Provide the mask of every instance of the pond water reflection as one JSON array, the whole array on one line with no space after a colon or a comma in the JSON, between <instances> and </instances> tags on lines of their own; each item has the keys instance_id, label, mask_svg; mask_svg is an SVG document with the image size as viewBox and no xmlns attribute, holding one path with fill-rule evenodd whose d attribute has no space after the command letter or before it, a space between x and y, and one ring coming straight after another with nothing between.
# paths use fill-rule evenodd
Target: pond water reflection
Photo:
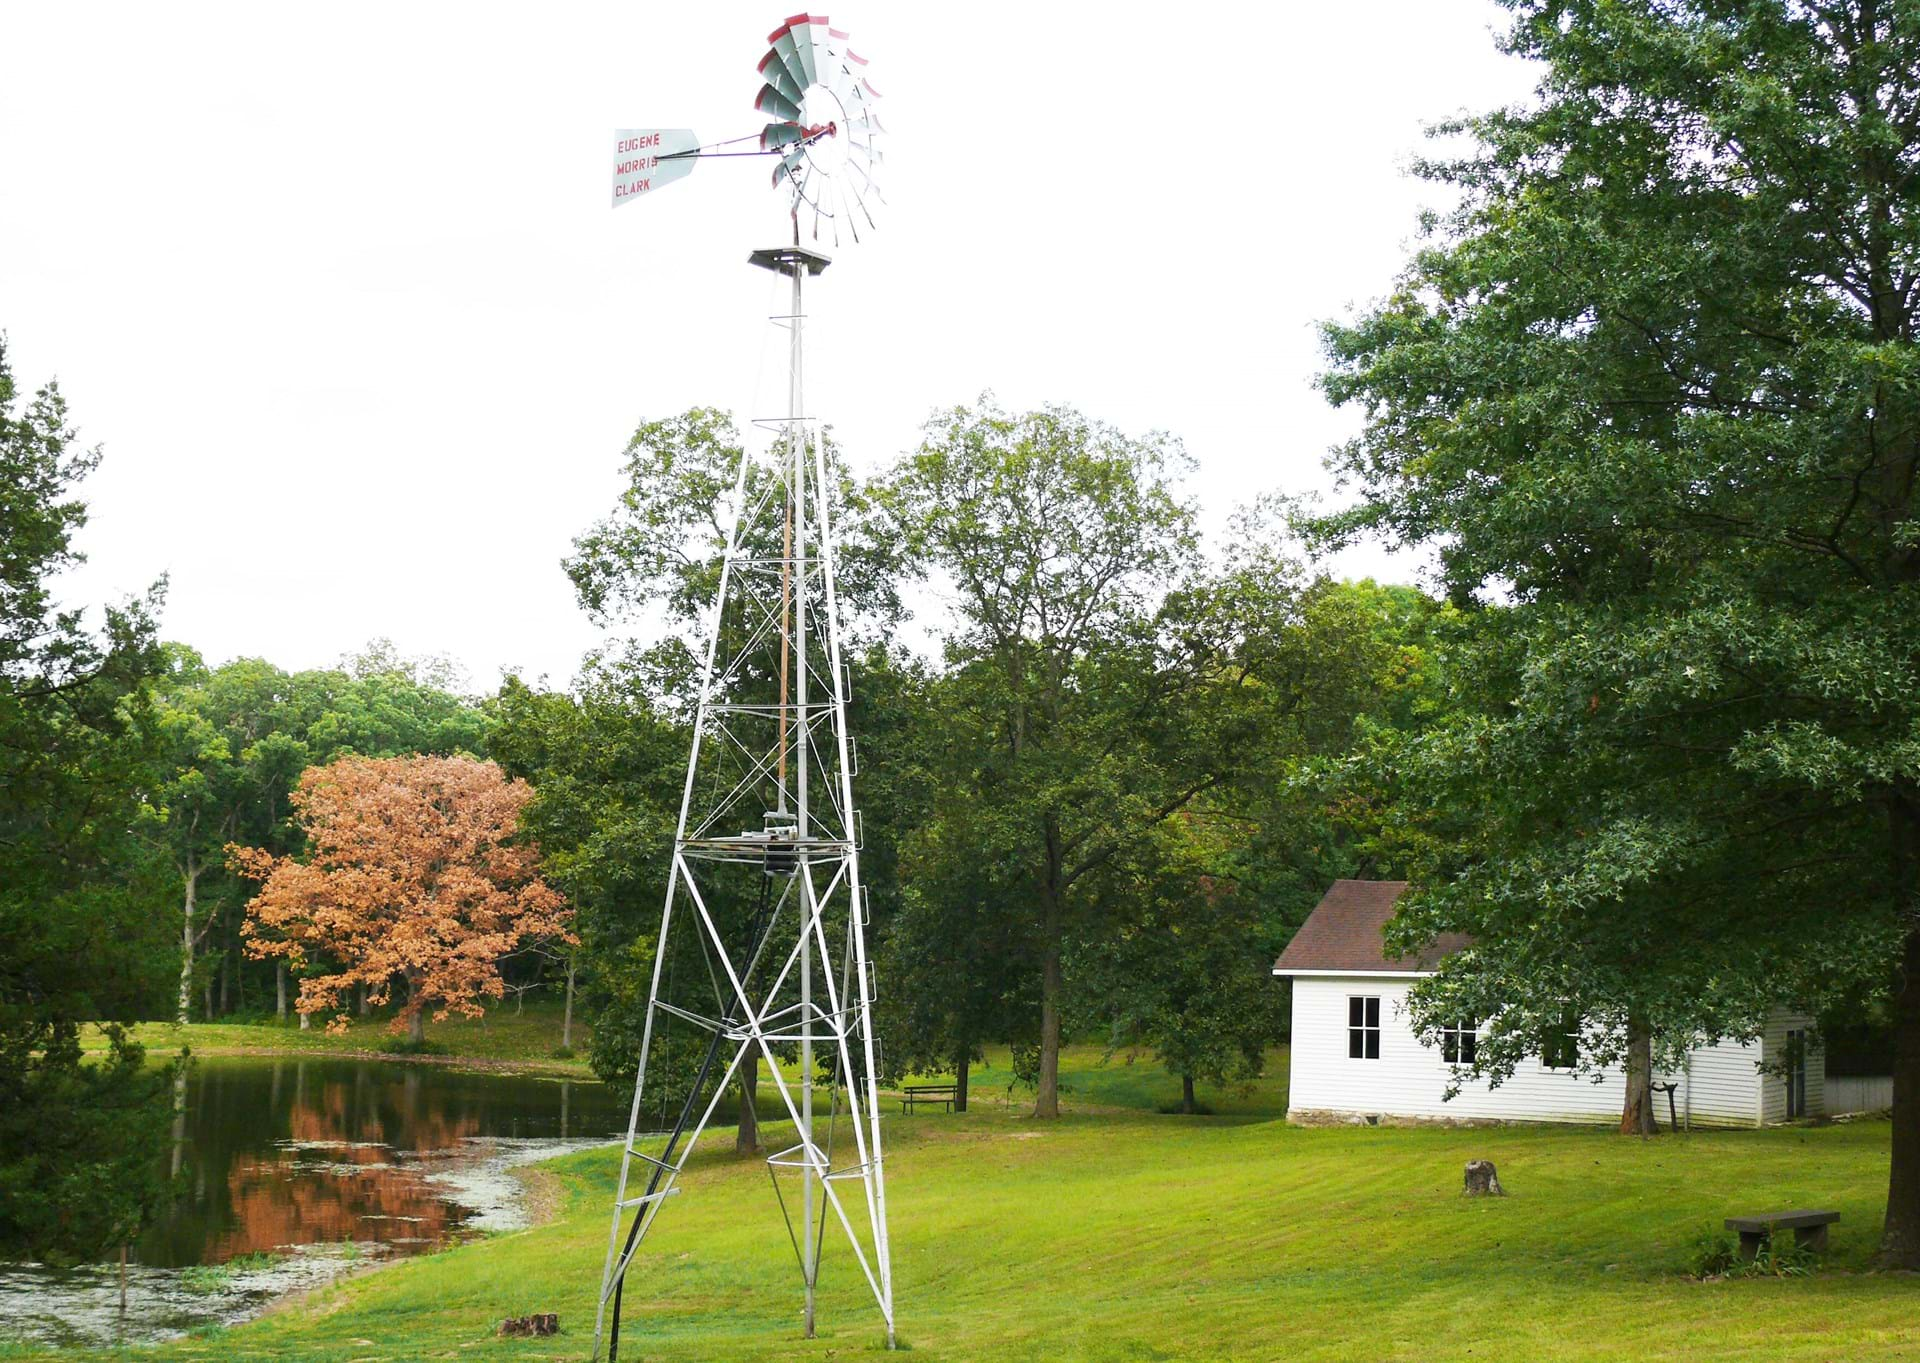
<instances>
[{"instance_id":1,"label":"pond water reflection","mask_svg":"<svg viewBox=\"0 0 1920 1363\"><path fill-rule=\"evenodd\" d=\"M597 1083L472 1071L451 1066L325 1059L216 1057L196 1061L186 1084L185 1106L170 1150L158 1153L179 1176L170 1209L133 1248L127 1317L118 1315L118 1270L101 1267L58 1273L36 1267L0 1266L0 1314L8 1331L59 1344L155 1339L202 1323L241 1319L278 1294L316 1284L367 1258L421 1252L465 1236L525 1224L514 1166L617 1137L625 1129L625 1098ZM208 1272L243 1256L244 1271Z\"/></svg>"}]
</instances>

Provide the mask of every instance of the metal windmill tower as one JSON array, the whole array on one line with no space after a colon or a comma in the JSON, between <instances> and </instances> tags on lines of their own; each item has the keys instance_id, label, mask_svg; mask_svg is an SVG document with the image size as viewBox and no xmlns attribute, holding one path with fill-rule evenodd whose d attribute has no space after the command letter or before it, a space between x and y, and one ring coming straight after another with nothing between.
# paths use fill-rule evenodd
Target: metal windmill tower
<instances>
[{"instance_id":1,"label":"metal windmill tower","mask_svg":"<svg viewBox=\"0 0 1920 1363\"><path fill-rule=\"evenodd\" d=\"M772 120L755 136L703 147L689 129L616 132L615 207L686 176L703 157L767 156L791 201L792 244L752 251L749 262L788 279L789 310L770 319L790 333L787 415L755 421L774 435L767 450L743 456L732 490L733 517L707 627L692 738L596 1320L595 1357L605 1336L610 1362L617 1357L623 1297L639 1249L674 1195L690 1154L744 1066L762 1065L795 1135L765 1161L803 1285L805 1333L811 1337L823 1250L843 1239L894 1340L894 1310L872 1013L875 986L866 950L867 899L860 875L860 836L835 557L833 470L804 398L804 288L830 261L817 247L870 226L879 128L862 60L823 16L796 15L770 35L755 107Z\"/></svg>"}]
</instances>

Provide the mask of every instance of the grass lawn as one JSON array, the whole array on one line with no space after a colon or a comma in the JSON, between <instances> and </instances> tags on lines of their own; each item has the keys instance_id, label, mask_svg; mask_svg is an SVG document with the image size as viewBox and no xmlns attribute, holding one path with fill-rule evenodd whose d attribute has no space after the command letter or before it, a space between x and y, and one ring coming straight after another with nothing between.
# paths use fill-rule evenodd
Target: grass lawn
<instances>
[{"instance_id":1,"label":"grass lawn","mask_svg":"<svg viewBox=\"0 0 1920 1363\"><path fill-rule=\"evenodd\" d=\"M425 1028L428 1041L442 1047L448 1056L507 1064L516 1069L585 1076L590 1073L584 1059L589 1032L576 1012L572 1033L574 1059L555 1058L562 1032L563 1006L559 999L530 997L519 1014L509 1002L496 1003L482 1020L452 1016L439 1024L429 1019ZM391 1010L355 1020L344 1033L329 1034L319 1018L309 1030L300 1030L296 1020L175 1024L152 1022L137 1024L131 1030L156 1058L187 1046L197 1055L273 1053L374 1053L394 1036L386 1029ZM85 1044L102 1047L98 1032L91 1032Z\"/></svg>"},{"instance_id":2,"label":"grass lawn","mask_svg":"<svg viewBox=\"0 0 1920 1363\"><path fill-rule=\"evenodd\" d=\"M1148 1063L1102 1066L1084 1049L1070 1056L1068 1116L1042 1124L993 1098L966 1114L889 1115L885 1120L901 1343L921 1358L947 1360L1891 1359L1920 1357L1920 1279L1868 1271L1886 1186L1888 1130L1883 1121L1633 1140L1590 1129L1295 1129L1261 1112L1285 1086L1282 1062L1235 1114L1197 1119L1153 1113L1178 1087ZM125 1356L217 1360L585 1359L617 1153L608 1148L554 1162L563 1196L554 1222L372 1273L245 1326ZM817 1341L800 1339L794 1263L760 1163L735 1161L724 1138L705 1146L630 1277L626 1360L819 1360L880 1353L881 1331L848 1256L829 1238ZM1691 1242L1731 1212L1820 1205L1843 1212L1824 1271L1806 1278L1696 1282L1682 1275ZM553 1340L501 1340L490 1333L502 1316L557 1310L566 1333ZM1460 1198L1461 1167L1470 1157L1494 1158L1511 1196L1485 1202Z\"/></svg>"}]
</instances>

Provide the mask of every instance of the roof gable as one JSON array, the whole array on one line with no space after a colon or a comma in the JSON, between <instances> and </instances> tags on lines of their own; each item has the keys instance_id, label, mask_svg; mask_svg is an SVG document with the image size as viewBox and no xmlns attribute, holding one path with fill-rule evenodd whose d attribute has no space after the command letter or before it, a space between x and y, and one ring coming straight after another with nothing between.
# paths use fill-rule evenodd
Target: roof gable
<instances>
[{"instance_id":1,"label":"roof gable","mask_svg":"<svg viewBox=\"0 0 1920 1363\"><path fill-rule=\"evenodd\" d=\"M1383 931L1393 915L1397 902L1408 888L1407 881L1336 880L1274 963L1274 972L1424 973L1434 970L1442 958L1466 946L1470 940L1463 934L1443 934L1416 957L1386 957Z\"/></svg>"}]
</instances>

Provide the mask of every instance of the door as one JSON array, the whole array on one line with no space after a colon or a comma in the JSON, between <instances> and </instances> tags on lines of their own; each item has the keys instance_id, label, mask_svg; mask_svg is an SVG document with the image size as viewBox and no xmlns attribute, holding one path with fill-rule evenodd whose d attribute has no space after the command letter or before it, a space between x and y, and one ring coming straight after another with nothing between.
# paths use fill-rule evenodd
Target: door
<instances>
[{"instance_id":1,"label":"door","mask_svg":"<svg viewBox=\"0 0 1920 1363\"><path fill-rule=\"evenodd\" d=\"M1790 1065L1786 1077L1786 1116L1790 1120L1806 1116L1807 1035L1805 1029L1790 1029L1787 1033L1787 1057Z\"/></svg>"}]
</instances>

